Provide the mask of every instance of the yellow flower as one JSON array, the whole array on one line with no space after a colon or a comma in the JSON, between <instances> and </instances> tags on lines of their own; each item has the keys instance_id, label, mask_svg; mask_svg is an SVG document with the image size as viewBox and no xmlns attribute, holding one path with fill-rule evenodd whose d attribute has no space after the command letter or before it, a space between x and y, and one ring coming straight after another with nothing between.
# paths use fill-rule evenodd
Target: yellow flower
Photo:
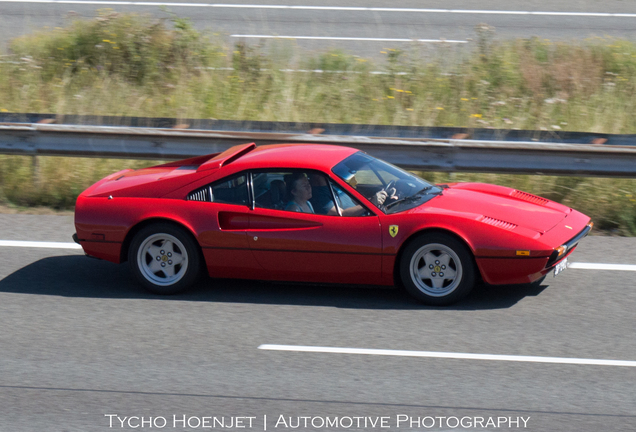
<instances>
[{"instance_id":1,"label":"yellow flower","mask_svg":"<svg viewBox=\"0 0 636 432\"><path fill-rule=\"evenodd\" d=\"M3 108L2 109L1 107L0 112L9 112L7 109Z\"/></svg>"},{"instance_id":2,"label":"yellow flower","mask_svg":"<svg viewBox=\"0 0 636 432\"><path fill-rule=\"evenodd\" d=\"M462 101L469 101L469 99L467 98L461 98Z\"/></svg>"},{"instance_id":3,"label":"yellow flower","mask_svg":"<svg viewBox=\"0 0 636 432\"><path fill-rule=\"evenodd\" d=\"M444 110L444 108L442 107L436 107L437 110Z\"/></svg>"},{"instance_id":4,"label":"yellow flower","mask_svg":"<svg viewBox=\"0 0 636 432\"><path fill-rule=\"evenodd\" d=\"M385 51L381 51L382 54L387 54L387 52Z\"/></svg>"},{"instance_id":5,"label":"yellow flower","mask_svg":"<svg viewBox=\"0 0 636 432\"><path fill-rule=\"evenodd\" d=\"M471 117L478 118L482 118L482 114L472 114Z\"/></svg>"},{"instance_id":6,"label":"yellow flower","mask_svg":"<svg viewBox=\"0 0 636 432\"><path fill-rule=\"evenodd\" d=\"M394 99L394 97L392 96L387 96L388 99Z\"/></svg>"},{"instance_id":7,"label":"yellow flower","mask_svg":"<svg viewBox=\"0 0 636 432\"><path fill-rule=\"evenodd\" d=\"M413 108L408 108L405 110L409 111L413 111Z\"/></svg>"},{"instance_id":8,"label":"yellow flower","mask_svg":"<svg viewBox=\"0 0 636 432\"><path fill-rule=\"evenodd\" d=\"M103 42L109 43L112 41L105 39L104 38Z\"/></svg>"}]
</instances>

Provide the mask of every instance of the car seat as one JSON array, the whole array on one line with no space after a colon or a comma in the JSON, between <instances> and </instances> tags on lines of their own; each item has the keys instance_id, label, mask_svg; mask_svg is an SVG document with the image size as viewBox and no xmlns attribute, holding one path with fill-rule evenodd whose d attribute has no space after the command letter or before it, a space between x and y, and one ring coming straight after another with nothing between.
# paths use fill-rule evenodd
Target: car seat
<instances>
[{"instance_id":1,"label":"car seat","mask_svg":"<svg viewBox=\"0 0 636 432\"><path fill-rule=\"evenodd\" d=\"M285 208L285 204L284 200L286 191L286 183L282 180L272 180L270 184L270 192L271 200L273 208L281 210Z\"/></svg>"}]
</instances>

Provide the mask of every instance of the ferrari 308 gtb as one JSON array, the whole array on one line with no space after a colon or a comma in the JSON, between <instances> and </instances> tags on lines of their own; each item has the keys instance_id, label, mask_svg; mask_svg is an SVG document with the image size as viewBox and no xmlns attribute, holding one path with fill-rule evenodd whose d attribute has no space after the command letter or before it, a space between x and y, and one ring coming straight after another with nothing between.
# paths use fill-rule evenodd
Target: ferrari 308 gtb
<instances>
[{"instance_id":1,"label":"ferrari 308 gtb","mask_svg":"<svg viewBox=\"0 0 636 432\"><path fill-rule=\"evenodd\" d=\"M125 170L106 177L83 192L76 201L74 238L88 255L117 263L128 261L130 269L141 284L157 294L172 294L186 289L206 271L212 278L233 278L299 282L403 286L412 296L427 304L446 305L465 297L478 279L490 284L539 284L548 273L564 271L568 256L593 227L589 217L568 207L531 194L506 187L475 183L431 184L412 174L350 147L293 144L262 146L248 144L233 147L223 152L137 170Z\"/></svg>"}]
</instances>

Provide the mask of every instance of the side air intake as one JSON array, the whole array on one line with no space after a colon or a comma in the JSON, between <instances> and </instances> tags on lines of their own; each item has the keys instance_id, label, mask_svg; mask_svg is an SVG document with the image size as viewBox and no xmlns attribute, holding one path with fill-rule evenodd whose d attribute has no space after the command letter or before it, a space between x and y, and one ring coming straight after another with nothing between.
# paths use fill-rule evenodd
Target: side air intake
<instances>
[{"instance_id":1,"label":"side air intake","mask_svg":"<svg viewBox=\"0 0 636 432\"><path fill-rule=\"evenodd\" d=\"M205 188L192 192L187 196L187 200L192 201L202 201L206 202L209 201L210 196L209 195L209 187L205 187Z\"/></svg>"}]
</instances>

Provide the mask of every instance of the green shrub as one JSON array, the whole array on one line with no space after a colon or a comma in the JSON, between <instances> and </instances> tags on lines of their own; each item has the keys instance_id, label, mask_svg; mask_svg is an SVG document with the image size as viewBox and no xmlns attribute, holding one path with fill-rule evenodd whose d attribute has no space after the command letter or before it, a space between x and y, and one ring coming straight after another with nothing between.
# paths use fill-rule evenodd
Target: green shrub
<instances>
[{"instance_id":1,"label":"green shrub","mask_svg":"<svg viewBox=\"0 0 636 432\"><path fill-rule=\"evenodd\" d=\"M340 51L307 54L291 41L277 41L271 44L226 46L218 34L203 34L193 29L188 21L175 17L161 21L146 16L103 11L96 19L74 21L64 28L43 31L13 40L9 46L10 62L0 63L0 111L154 117L376 124L481 128L565 130L611 133L636 133L636 43L607 37L576 43L555 42L536 38L495 43L492 27L478 26L474 44L463 48L443 45L430 49L417 44L399 48L381 48L385 61L374 61ZM636 235L636 192L634 180L455 174L456 178L501 183L557 200L592 215L601 228ZM148 165L143 162L43 159L36 178L29 158L0 157L0 199L19 205L48 205L60 208L72 207L77 193L99 178L122 167ZM444 180L448 174L434 174Z\"/></svg>"}]
</instances>

